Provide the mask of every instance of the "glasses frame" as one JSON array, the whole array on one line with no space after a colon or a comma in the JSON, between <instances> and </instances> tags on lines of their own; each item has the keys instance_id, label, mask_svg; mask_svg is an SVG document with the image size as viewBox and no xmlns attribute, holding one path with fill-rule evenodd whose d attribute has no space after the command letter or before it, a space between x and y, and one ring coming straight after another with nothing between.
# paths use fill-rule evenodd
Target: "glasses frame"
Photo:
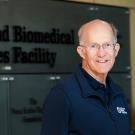
<instances>
[{"instance_id":1,"label":"glasses frame","mask_svg":"<svg viewBox=\"0 0 135 135\"><path fill-rule=\"evenodd\" d=\"M90 44L92 45L86 46L83 44L78 45L84 47L85 47L89 49L91 51L96 51L100 49L102 46L102 49L108 51L112 51L117 43L105 43L101 44L95 43Z\"/></svg>"}]
</instances>

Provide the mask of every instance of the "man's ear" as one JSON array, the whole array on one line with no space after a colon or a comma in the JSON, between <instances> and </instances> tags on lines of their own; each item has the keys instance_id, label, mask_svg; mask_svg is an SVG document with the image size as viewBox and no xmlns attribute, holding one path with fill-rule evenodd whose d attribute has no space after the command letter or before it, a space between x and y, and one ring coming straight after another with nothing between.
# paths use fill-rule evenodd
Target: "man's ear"
<instances>
[{"instance_id":1,"label":"man's ear","mask_svg":"<svg viewBox=\"0 0 135 135\"><path fill-rule=\"evenodd\" d=\"M77 48L77 52L82 59L85 59L85 50L82 46L78 46Z\"/></svg>"},{"instance_id":2,"label":"man's ear","mask_svg":"<svg viewBox=\"0 0 135 135\"><path fill-rule=\"evenodd\" d=\"M115 58L117 56L120 49L120 44L118 43L117 42L114 48L115 50Z\"/></svg>"}]
</instances>

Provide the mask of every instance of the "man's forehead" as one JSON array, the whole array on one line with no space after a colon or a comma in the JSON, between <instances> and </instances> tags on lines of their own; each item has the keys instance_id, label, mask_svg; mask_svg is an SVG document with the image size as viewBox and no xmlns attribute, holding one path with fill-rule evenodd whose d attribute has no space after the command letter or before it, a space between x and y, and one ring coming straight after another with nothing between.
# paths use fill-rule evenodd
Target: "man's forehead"
<instances>
[{"instance_id":1,"label":"man's forehead","mask_svg":"<svg viewBox=\"0 0 135 135\"><path fill-rule=\"evenodd\" d=\"M89 22L83 25L80 29L78 33L78 34L80 41L83 37L83 40L86 36L87 37L91 35L96 36L98 34L107 33L105 34L110 34L112 37L113 33L112 29L110 25L110 24L104 21L100 20L96 20Z\"/></svg>"},{"instance_id":2,"label":"man's forehead","mask_svg":"<svg viewBox=\"0 0 135 135\"><path fill-rule=\"evenodd\" d=\"M97 19L92 21L91 21L81 26L81 28L79 30L79 35L81 35L81 34L90 30L96 29L99 28L107 28L111 29L111 28L110 24L104 21Z\"/></svg>"}]
</instances>

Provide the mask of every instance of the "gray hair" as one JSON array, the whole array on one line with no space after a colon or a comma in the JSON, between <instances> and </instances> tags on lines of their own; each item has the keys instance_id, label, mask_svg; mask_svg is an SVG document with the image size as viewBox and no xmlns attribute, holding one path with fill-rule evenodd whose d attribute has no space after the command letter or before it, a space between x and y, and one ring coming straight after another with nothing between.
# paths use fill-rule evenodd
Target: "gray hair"
<instances>
[{"instance_id":1,"label":"gray hair","mask_svg":"<svg viewBox=\"0 0 135 135\"><path fill-rule=\"evenodd\" d=\"M109 24L112 29L115 40L116 43L117 41L117 39L118 31L114 24L113 23L109 23Z\"/></svg>"}]
</instances>

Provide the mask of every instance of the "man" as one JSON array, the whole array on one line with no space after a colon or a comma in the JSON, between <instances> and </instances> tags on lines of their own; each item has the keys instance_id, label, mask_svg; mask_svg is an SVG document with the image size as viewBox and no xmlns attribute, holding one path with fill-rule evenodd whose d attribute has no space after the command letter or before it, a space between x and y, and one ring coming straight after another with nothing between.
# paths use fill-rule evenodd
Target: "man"
<instances>
[{"instance_id":1,"label":"man","mask_svg":"<svg viewBox=\"0 0 135 135\"><path fill-rule=\"evenodd\" d=\"M112 81L108 74L114 64L115 60L121 46L117 42L117 32L115 27L107 22L103 21L104 20L95 19L83 25L80 29L78 33L79 39L79 45L77 48L78 53L82 59L82 63L76 72L60 82L52 89L47 98L44 105L43 122L42 130L40 135L129 135L130 133L129 121L127 104L121 89Z\"/></svg>"}]
</instances>

